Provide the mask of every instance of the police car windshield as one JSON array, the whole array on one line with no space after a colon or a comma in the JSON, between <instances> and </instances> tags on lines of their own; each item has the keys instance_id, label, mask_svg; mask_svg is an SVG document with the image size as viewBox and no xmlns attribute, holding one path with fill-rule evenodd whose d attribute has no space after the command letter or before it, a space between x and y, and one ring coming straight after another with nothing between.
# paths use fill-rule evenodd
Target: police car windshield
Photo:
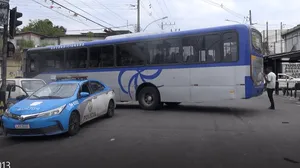
<instances>
[{"instance_id":1,"label":"police car windshield","mask_svg":"<svg viewBox=\"0 0 300 168\"><path fill-rule=\"evenodd\" d=\"M21 83L22 87L24 88L26 92L33 92L39 89L45 85L45 83L41 80L22 80Z\"/></svg>"},{"instance_id":2,"label":"police car windshield","mask_svg":"<svg viewBox=\"0 0 300 168\"><path fill-rule=\"evenodd\" d=\"M65 84L57 83L55 84L50 84L43 87L30 96L29 99L59 99L68 98L74 95L75 92L78 86L77 84L67 83Z\"/></svg>"}]
</instances>

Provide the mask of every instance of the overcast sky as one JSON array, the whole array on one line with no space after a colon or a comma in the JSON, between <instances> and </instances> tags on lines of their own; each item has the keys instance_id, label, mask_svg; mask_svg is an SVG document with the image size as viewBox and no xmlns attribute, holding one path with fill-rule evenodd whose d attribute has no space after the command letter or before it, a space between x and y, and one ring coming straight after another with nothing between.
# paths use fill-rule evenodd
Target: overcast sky
<instances>
[{"instance_id":1,"label":"overcast sky","mask_svg":"<svg viewBox=\"0 0 300 168\"><path fill-rule=\"evenodd\" d=\"M163 20L164 23L171 23L176 25L164 25L165 31L170 31L178 28L183 30L232 24L237 22L250 24L244 19L249 16L249 10L252 10L252 20L258 30L264 30L266 22L269 21L269 29L280 29L280 22L284 23L286 28L291 28L300 23L299 17L300 13L299 7L300 5L300 0L141 0L141 29L143 30L148 24L157 19L167 16L169 17ZM122 26L119 29L135 31L133 25L137 23L137 12L136 8L137 0L53 0L56 2L106 27L115 27ZM28 24L29 19L43 19L48 18L56 25L64 26L68 30L68 34L76 34L82 32L86 32L91 29L96 32L101 32L101 30L93 30L104 28L96 24L86 20L78 16L76 17L73 12L63 8L56 4L52 4L50 0L10 0L11 8L17 6L19 11L23 13L22 21L24 25ZM150 25L146 30L152 32L162 31L160 26L162 22L161 20ZM227 19L236 22L231 22L225 21Z\"/></svg>"}]
</instances>

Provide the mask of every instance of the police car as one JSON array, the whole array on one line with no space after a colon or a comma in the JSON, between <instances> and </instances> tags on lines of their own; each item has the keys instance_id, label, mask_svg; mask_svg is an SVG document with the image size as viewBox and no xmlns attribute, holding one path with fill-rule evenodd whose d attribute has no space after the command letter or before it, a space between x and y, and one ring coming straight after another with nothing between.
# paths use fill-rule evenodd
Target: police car
<instances>
[{"instance_id":1,"label":"police car","mask_svg":"<svg viewBox=\"0 0 300 168\"><path fill-rule=\"evenodd\" d=\"M87 77L71 76L66 77L57 77L57 80L49 84L44 86L23 100L19 101L7 110L2 117L4 129L4 133L8 136L33 136L52 135L56 134L67 133L71 136L77 134L80 129L81 124L103 115L109 117L113 117L115 108L116 108L115 95L114 91L109 87L97 80L88 80Z\"/></svg>"}]
</instances>

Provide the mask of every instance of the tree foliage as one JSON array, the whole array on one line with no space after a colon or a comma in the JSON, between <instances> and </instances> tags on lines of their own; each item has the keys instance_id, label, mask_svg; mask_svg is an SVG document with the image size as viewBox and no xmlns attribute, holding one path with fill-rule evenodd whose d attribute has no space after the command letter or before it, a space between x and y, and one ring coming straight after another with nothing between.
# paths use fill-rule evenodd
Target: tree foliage
<instances>
[{"instance_id":1,"label":"tree foliage","mask_svg":"<svg viewBox=\"0 0 300 168\"><path fill-rule=\"evenodd\" d=\"M55 43L47 42L43 42L38 46L42 47L51 46L55 45Z\"/></svg>"},{"instance_id":2,"label":"tree foliage","mask_svg":"<svg viewBox=\"0 0 300 168\"><path fill-rule=\"evenodd\" d=\"M48 36L61 36L66 34L66 28L65 28L62 26L57 26L53 25L53 23L48 19L44 19L46 20L30 20L30 23L21 30L23 32L29 32L29 31L37 33Z\"/></svg>"},{"instance_id":3,"label":"tree foliage","mask_svg":"<svg viewBox=\"0 0 300 168\"><path fill-rule=\"evenodd\" d=\"M22 52L23 49L34 48L35 46L35 45L34 41L30 40L26 40L22 39L19 46L21 48L19 48Z\"/></svg>"}]
</instances>

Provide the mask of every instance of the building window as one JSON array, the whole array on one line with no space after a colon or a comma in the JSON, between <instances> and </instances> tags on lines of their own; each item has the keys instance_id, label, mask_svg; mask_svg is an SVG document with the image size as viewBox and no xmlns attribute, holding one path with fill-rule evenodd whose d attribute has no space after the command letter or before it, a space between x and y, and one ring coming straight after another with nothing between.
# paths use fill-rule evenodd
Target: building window
<instances>
[{"instance_id":1,"label":"building window","mask_svg":"<svg viewBox=\"0 0 300 168\"><path fill-rule=\"evenodd\" d=\"M100 47L94 47L90 48L90 56L89 67L93 68L102 67L113 67L114 65L114 47L112 46L102 46Z\"/></svg>"}]
</instances>

